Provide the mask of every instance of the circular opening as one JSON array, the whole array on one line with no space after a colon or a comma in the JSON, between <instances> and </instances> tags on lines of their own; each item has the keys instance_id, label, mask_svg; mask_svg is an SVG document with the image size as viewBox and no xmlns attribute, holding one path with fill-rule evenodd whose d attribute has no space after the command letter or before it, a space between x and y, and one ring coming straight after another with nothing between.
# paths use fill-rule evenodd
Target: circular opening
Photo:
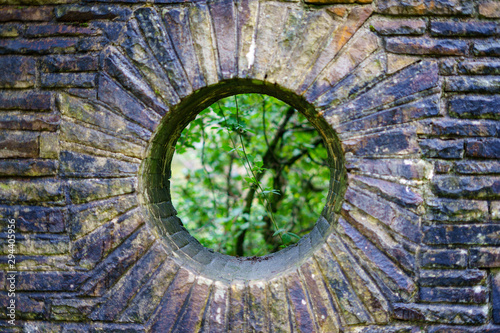
<instances>
[{"instance_id":1,"label":"circular opening","mask_svg":"<svg viewBox=\"0 0 500 333\"><path fill-rule=\"evenodd\" d=\"M336 220L341 207L346 186L346 173L343 154L338 137L335 132L318 113L315 108L301 97L276 85L253 80L236 79L221 82L213 86L201 89L186 98L168 112L155 132L140 170L141 174L139 186L141 206L145 208L146 220L167 248L171 250L182 265L214 279L229 280L239 279L244 280L268 278L293 267L297 267L312 254L317 247L322 246ZM183 131L197 116L202 111L218 101L230 96L249 93L269 95L282 101L300 112L321 137L327 154L326 163L329 174L328 193L323 201L323 208L319 217L309 233L301 238L297 243L274 253L260 257L237 257L222 254L201 245L199 241L190 234L183 224L172 201L172 161L177 143L180 139ZM295 194L301 196L303 192Z\"/></svg>"},{"instance_id":2,"label":"circular opening","mask_svg":"<svg viewBox=\"0 0 500 333\"><path fill-rule=\"evenodd\" d=\"M262 256L294 244L311 231L324 205L329 183L328 155L323 139L305 117L294 108L281 100L262 94L241 94L219 100L201 112L182 133L177 143L172 165L171 191L173 204L186 228L202 245L228 255L245 256Z\"/></svg>"}]
</instances>

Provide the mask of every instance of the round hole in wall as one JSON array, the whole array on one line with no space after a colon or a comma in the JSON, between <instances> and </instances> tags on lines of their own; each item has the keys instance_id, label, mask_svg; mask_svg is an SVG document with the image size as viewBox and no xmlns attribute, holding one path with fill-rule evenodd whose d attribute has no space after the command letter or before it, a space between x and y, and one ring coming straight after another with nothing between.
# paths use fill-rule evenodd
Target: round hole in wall
<instances>
[{"instance_id":1,"label":"round hole in wall","mask_svg":"<svg viewBox=\"0 0 500 333\"><path fill-rule=\"evenodd\" d=\"M154 134L148 150L148 155L142 162L140 188L142 204L146 209L148 224L155 230L166 245L182 263L211 278L232 280L237 279L244 280L266 278L300 264L318 247L322 245L336 219L342 203L346 180L346 174L343 155L339 140L334 131L318 113L313 106L300 97L277 86L253 80L239 80L226 81L197 91L169 111ZM327 195L323 199L321 214L317 211L316 223L311 223L307 234L301 236L298 242L294 241L275 243L264 252L237 252L236 245L231 254L244 255L239 257L222 254L204 246L191 235L179 217L189 213L178 209L186 209L186 205L175 203L183 187L177 186L172 175L172 162L177 143L191 145L201 141L181 135L186 127L198 127L198 139L205 134L199 132L204 123L195 118L204 110L211 106L207 113L213 112L212 118L224 125L210 130L227 130L232 133L233 141L228 147L220 147L220 154L229 154L231 150L246 149L240 144L246 140L243 135L252 135L245 126L251 119L246 118L244 102L236 116L235 105L241 97L233 97L242 94L262 94L270 97L252 96L255 100L278 99L276 103L285 109L289 106L300 113L300 117L305 117L304 124L314 128L325 151L321 163L324 163L329 175L325 178ZM249 157L250 151L239 155L245 160L241 167L248 173L242 178L247 178L248 187L258 189L259 185L256 181L258 169L263 166L258 157ZM284 237L295 238L287 222L280 227L275 216L271 235L275 239ZM213 108L232 104L233 111L232 115ZM247 221L239 220L243 226L237 232L252 224L259 224L246 215ZM272 188L261 187L261 196L272 192ZM235 209L234 217L241 213L244 207L229 207ZM266 252L273 252L291 243L296 243L274 253L262 256ZM199 215L209 217L211 213L206 211ZM208 200L213 200L214 193L208 193ZM258 118L263 115L253 111L254 116ZM205 113L205 118L200 117L197 119L210 119ZM316 142L309 143L309 150ZM207 179L208 187L213 186ZM287 113L279 115L283 119ZM208 209L200 204L202 210ZM299 196L304 193L294 193ZM202 224L210 221L201 221Z\"/></svg>"}]
</instances>

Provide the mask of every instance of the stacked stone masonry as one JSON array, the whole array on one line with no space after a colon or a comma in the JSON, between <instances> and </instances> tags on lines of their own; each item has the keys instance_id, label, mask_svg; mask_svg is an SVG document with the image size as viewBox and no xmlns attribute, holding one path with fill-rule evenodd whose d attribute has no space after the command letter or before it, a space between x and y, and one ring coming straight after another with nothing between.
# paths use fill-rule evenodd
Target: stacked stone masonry
<instances>
[{"instance_id":1,"label":"stacked stone masonry","mask_svg":"<svg viewBox=\"0 0 500 333\"><path fill-rule=\"evenodd\" d=\"M500 332L500 0L215 0L211 1L151 0L0 0L0 307L0 331L5 332L419 332ZM152 140L162 122L176 106L205 88L239 84L240 80L293 93L314 106L315 116L325 120L337 132L345 158L346 180L331 191L338 193L345 187L344 202L330 209L338 214L333 222L321 217L307 241L299 245L302 257L289 252L290 267L267 278L226 278L209 274L188 262L209 258L181 229L159 231L150 221L149 209L158 212L162 221L176 219L167 195L149 206L141 200L141 164L156 168L149 160ZM8 219L16 219L16 321L11 326L8 315ZM252 269L253 262L231 258L202 263L212 267Z\"/></svg>"}]
</instances>

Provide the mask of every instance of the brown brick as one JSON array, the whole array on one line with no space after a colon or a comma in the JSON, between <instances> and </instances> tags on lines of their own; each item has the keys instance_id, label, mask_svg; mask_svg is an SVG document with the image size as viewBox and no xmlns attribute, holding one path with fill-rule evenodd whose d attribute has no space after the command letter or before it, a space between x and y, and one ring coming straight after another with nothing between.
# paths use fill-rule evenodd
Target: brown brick
<instances>
[{"instance_id":1,"label":"brown brick","mask_svg":"<svg viewBox=\"0 0 500 333\"><path fill-rule=\"evenodd\" d=\"M491 0L479 4L478 9L480 16L491 18L500 18L500 3L496 0Z\"/></svg>"},{"instance_id":2,"label":"brown brick","mask_svg":"<svg viewBox=\"0 0 500 333\"><path fill-rule=\"evenodd\" d=\"M38 157L39 153L39 133L33 132L16 132L4 131L0 133L0 158L34 158Z\"/></svg>"}]
</instances>

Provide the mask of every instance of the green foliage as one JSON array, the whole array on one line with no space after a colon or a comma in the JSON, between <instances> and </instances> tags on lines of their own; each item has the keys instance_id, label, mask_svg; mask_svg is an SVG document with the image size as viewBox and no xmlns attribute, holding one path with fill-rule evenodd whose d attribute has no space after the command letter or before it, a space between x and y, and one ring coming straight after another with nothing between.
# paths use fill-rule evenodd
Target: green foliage
<instances>
[{"instance_id":1,"label":"green foliage","mask_svg":"<svg viewBox=\"0 0 500 333\"><path fill-rule=\"evenodd\" d=\"M301 114L285 103L268 96L256 94L247 94L234 96L221 100L203 111L183 132L177 143L173 166L172 193L174 203L187 229L205 246L226 254L243 256L263 255L294 243L311 230L323 206L323 200L329 184L329 170L326 166L327 152L317 132Z\"/></svg>"}]
</instances>

